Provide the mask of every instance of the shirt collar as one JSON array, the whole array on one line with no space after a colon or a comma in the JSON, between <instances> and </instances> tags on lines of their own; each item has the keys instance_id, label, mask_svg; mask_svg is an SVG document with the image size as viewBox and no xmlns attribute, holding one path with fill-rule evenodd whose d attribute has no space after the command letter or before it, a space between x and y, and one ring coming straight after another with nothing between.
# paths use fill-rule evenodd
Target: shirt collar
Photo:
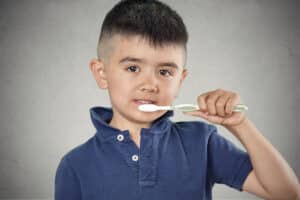
<instances>
[{"instance_id":1,"label":"shirt collar","mask_svg":"<svg viewBox=\"0 0 300 200\"><path fill-rule=\"evenodd\" d=\"M96 106L98 107L94 107L90 108L90 113L91 119L97 131L97 136L102 140L107 140L111 138L113 138L121 132L126 133L128 134L128 130L122 131L109 125L110 120L111 121L113 113L111 107L104 107ZM150 128L142 128L154 134L161 134L167 131L171 124L171 122L168 118L173 116L175 112L171 111L167 111L166 113L159 118L155 120L152 124Z\"/></svg>"}]
</instances>

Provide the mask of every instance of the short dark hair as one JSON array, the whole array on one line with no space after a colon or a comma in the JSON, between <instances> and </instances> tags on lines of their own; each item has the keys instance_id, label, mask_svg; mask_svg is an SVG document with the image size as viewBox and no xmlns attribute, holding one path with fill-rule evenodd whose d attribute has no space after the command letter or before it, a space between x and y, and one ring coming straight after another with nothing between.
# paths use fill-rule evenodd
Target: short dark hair
<instances>
[{"instance_id":1,"label":"short dark hair","mask_svg":"<svg viewBox=\"0 0 300 200\"><path fill-rule=\"evenodd\" d=\"M183 45L186 50L186 44L188 40L188 34L184 23L182 19L176 11L172 9L167 5L157 0L122 0L113 7L107 14L104 19L102 26L98 44L98 57L99 55L100 43L108 37L109 38L116 34L132 36L137 35L141 36L145 38L154 46L168 44L176 44Z\"/></svg>"}]
</instances>

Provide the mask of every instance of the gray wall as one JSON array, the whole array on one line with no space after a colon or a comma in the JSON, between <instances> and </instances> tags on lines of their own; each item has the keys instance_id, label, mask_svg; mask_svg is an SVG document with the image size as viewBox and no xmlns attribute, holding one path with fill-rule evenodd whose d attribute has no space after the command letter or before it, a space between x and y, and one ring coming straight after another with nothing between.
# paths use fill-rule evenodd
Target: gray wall
<instances>
[{"instance_id":1,"label":"gray wall","mask_svg":"<svg viewBox=\"0 0 300 200\"><path fill-rule=\"evenodd\" d=\"M0 90L1 94L0 111L0 198L35 198L40 199L53 198L54 176L60 158L69 150L85 141L94 134L95 130L90 120L88 109L92 106L109 104L107 92L98 89L88 67L89 60L96 56L96 45L101 23L105 14L116 1L104 0L79 1L63 0L24 1L8 0L0 0ZM190 33L188 63L190 73L176 102L181 103L195 103L197 95L209 90L220 88L236 91L241 95L243 102L249 106L248 116L288 161L299 177L300 173L300 160L298 144L300 140L299 128L300 116L300 5L299 1L235 0L219 0L191 1L169 0L165 2L173 6L183 17ZM253 196L239 192L219 184L214 190L215 199L258 199ZM220 132L238 145L241 145L224 128L219 127ZM176 112L174 121L196 119Z\"/></svg>"}]
</instances>

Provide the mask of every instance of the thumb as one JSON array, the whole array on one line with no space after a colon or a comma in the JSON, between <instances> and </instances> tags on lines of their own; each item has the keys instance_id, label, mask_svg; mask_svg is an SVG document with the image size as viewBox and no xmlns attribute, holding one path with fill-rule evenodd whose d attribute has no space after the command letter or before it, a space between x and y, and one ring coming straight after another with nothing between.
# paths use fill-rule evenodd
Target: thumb
<instances>
[{"instance_id":1,"label":"thumb","mask_svg":"<svg viewBox=\"0 0 300 200\"><path fill-rule=\"evenodd\" d=\"M184 114L193 116L197 117L201 117L202 118L207 119L208 113L209 112L205 111L198 110L196 111L183 112Z\"/></svg>"}]
</instances>

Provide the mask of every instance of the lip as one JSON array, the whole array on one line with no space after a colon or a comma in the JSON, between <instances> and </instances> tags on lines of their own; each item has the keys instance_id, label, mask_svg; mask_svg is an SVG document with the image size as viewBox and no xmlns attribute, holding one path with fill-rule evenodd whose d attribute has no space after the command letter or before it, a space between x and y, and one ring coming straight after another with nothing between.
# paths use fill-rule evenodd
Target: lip
<instances>
[{"instance_id":1,"label":"lip","mask_svg":"<svg viewBox=\"0 0 300 200\"><path fill-rule=\"evenodd\" d=\"M154 104L157 103L153 100L147 99L134 99L134 102L139 105L146 104Z\"/></svg>"}]
</instances>

